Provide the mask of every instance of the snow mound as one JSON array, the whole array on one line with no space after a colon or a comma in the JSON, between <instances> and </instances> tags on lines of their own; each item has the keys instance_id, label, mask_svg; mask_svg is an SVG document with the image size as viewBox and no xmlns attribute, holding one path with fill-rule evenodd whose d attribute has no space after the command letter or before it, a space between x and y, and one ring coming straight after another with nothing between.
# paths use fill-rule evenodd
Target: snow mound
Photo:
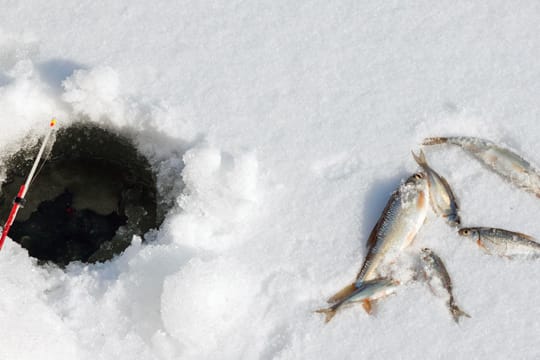
<instances>
[{"instance_id":1,"label":"snow mound","mask_svg":"<svg viewBox=\"0 0 540 360\"><path fill-rule=\"evenodd\" d=\"M120 83L118 75L111 67L99 67L88 70L76 70L73 75L64 81L63 84L65 91L62 97L64 101L70 104L75 112L89 117L93 119L99 119L103 117L118 121L124 118L124 107L121 100L119 92Z\"/></svg>"},{"instance_id":2,"label":"snow mound","mask_svg":"<svg viewBox=\"0 0 540 360\"><path fill-rule=\"evenodd\" d=\"M241 242L242 237L237 236L237 232L241 230L241 226L249 217L257 201L258 193L257 185L258 169L257 161L254 153L242 153L235 156L208 145L200 145L186 152L184 156L184 162L185 166L182 173L182 179L186 189L177 199L180 210L175 216L170 217L169 232L173 234L176 242L180 244L202 250L209 250L220 251L232 246L238 246Z\"/></svg>"},{"instance_id":3,"label":"snow mound","mask_svg":"<svg viewBox=\"0 0 540 360\"><path fill-rule=\"evenodd\" d=\"M55 283L54 277L62 276L60 270L47 269L37 266L35 259L31 259L25 249L13 242L7 241L0 253L0 282L1 286L0 307L0 321L3 331L0 358L5 359L34 359L43 357L43 352L47 348L47 356L57 359L76 359L80 353L77 344L77 336L73 330L65 326L65 320L48 301L47 294Z\"/></svg>"}]
</instances>

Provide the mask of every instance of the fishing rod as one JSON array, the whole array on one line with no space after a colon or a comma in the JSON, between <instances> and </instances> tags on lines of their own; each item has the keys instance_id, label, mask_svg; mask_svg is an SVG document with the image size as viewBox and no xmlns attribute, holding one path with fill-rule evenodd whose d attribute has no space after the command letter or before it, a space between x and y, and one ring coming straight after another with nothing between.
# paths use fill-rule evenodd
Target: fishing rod
<instances>
[{"instance_id":1,"label":"fishing rod","mask_svg":"<svg viewBox=\"0 0 540 360\"><path fill-rule=\"evenodd\" d=\"M0 249L1 249L18 212L20 207L24 205L25 199L24 199L28 191L34 177L40 161L43 155L45 148L48 143L57 121L54 117L50 122L50 128L43 142L36 158L29 174L24 184L22 184L16 197L13 202L13 206L10 213L2 232L0 239Z\"/></svg>"}]
</instances>

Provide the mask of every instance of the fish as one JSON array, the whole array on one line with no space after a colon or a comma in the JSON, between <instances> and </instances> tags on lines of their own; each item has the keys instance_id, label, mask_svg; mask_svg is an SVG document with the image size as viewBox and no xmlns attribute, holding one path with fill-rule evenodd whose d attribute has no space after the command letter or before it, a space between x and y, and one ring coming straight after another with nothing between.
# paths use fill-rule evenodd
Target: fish
<instances>
[{"instance_id":1,"label":"fish","mask_svg":"<svg viewBox=\"0 0 540 360\"><path fill-rule=\"evenodd\" d=\"M391 279L384 278L367 281L365 282L353 292L335 304L327 308L317 310L314 312L325 314L325 323L328 323L336 314L344 306L356 303L362 303L367 312L371 313L371 302L382 298L394 293L399 283L398 281Z\"/></svg>"},{"instance_id":2,"label":"fish","mask_svg":"<svg viewBox=\"0 0 540 360\"><path fill-rule=\"evenodd\" d=\"M398 257L402 251L412 243L426 219L429 200L429 193L426 175L422 171L412 175L393 192L382 214L370 234L367 244L367 254L355 281L338 292L328 299L328 303L337 303L348 297L367 281L388 276L382 273L384 268Z\"/></svg>"},{"instance_id":3,"label":"fish","mask_svg":"<svg viewBox=\"0 0 540 360\"><path fill-rule=\"evenodd\" d=\"M424 139L423 145L450 144L459 146L485 165L508 182L522 189L535 195L540 198L540 173L533 165L511 150L501 147L491 141L474 137L433 137Z\"/></svg>"},{"instance_id":4,"label":"fish","mask_svg":"<svg viewBox=\"0 0 540 360\"><path fill-rule=\"evenodd\" d=\"M535 259L540 257L540 244L532 236L517 232L502 229L485 227L469 227L458 230L459 235L475 240L478 246L486 253L490 255L495 255L511 259L518 258L533 258Z\"/></svg>"},{"instance_id":5,"label":"fish","mask_svg":"<svg viewBox=\"0 0 540 360\"><path fill-rule=\"evenodd\" d=\"M449 225L456 227L460 225L461 221L459 214L459 207L455 196L446 179L429 166L426 160L424 152L421 149L419 155L417 155L413 152L412 154L415 160L422 168L426 174L429 187L430 198L430 202L435 213L444 218Z\"/></svg>"},{"instance_id":6,"label":"fish","mask_svg":"<svg viewBox=\"0 0 540 360\"><path fill-rule=\"evenodd\" d=\"M447 297L446 304L455 322L458 323L461 317L466 317L470 318L470 315L460 309L456 303L452 290L453 288L451 279L445 266L441 258L430 249L424 247L421 251L422 268L427 282L432 292L437 296L442 297L442 296ZM440 289L444 289L444 293L441 293Z\"/></svg>"}]
</instances>

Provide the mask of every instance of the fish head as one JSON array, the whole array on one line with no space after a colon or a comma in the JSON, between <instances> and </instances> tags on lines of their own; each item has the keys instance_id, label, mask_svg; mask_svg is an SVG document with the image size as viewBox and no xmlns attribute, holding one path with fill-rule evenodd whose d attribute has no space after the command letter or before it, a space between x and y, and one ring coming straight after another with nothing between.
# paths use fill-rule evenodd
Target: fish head
<instances>
[{"instance_id":1,"label":"fish head","mask_svg":"<svg viewBox=\"0 0 540 360\"><path fill-rule=\"evenodd\" d=\"M404 186L405 189L410 189L410 190L414 189L417 191L423 191L427 189L428 179L427 180L427 175L423 172L417 172L412 175L405 181Z\"/></svg>"},{"instance_id":2,"label":"fish head","mask_svg":"<svg viewBox=\"0 0 540 360\"><path fill-rule=\"evenodd\" d=\"M421 172L417 172L409 177L406 181L405 184L410 185L421 185L427 181L427 177L425 173Z\"/></svg>"},{"instance_id":3,"label":"fish head","mask_svg":"<svg viewBox=\"0 0 540 360\"><path fill-rule=\"evenodd\" d=\"M479 233L478 229L472 228L462 228L458 230L458 234L461 236L466 237L473 239L479 239Z\"/></svg>"},{"instance_id":4,"label":"fish head","mask_svg":"<svg viewBox=\"0 0 540 360\"><path fill-rule=\"evenodd\" d=\"M421 210L425 208L429 200L428 185L427 175L423 172L418 172L407 178L407 179L400 187L400 191L402 207Z\"/></svg>"}]
</instances>

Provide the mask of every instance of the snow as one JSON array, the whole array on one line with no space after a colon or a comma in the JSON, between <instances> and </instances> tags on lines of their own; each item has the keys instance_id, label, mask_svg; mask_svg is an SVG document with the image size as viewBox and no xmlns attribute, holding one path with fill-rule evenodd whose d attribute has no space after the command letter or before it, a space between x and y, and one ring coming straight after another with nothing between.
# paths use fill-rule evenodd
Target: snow
<instances>
[{"instance_id":1,"label":"snow","mask_svg":"<svg viewBox=\"0 0 540 360\"><path fill-rule=\"evenodd\" d=\"M512 148L540 167L539 143L540 9L537 2L434 2L293 1L192 1L169 2L3 1L0 17L0 65L1 153L10 154L30 136L44 135L50 118L57 115L60 127L79 117L120 131L132 138L157 172L161 202L173 205L161 227L136 239L124 253L108 263L91 265L72 264L65 270L40 265L10 239L0 253L0 359L224 359L475 358L482 359L537 358L540 310L536 303L540 293L535 261L511 261L483 254L474 243L460 237L440 219L431 215L406 257L410 257L427 245L440 255L451 274L457 304L473 317L454 324L442 299L433 296L425 285L415 282L380 303L370 318L359 307L343 310L327 325L315 310L326 305L325 299L353 280L365 254L365 242L392 190L418 167L410 154L426 136L460 135L481 136ZM458 148L439 146L424 149L429 164L449 181L459 199L464 226L495 226L534 235L540 234L538 199L504 182Z\"/></svg>"}]
</instances>

